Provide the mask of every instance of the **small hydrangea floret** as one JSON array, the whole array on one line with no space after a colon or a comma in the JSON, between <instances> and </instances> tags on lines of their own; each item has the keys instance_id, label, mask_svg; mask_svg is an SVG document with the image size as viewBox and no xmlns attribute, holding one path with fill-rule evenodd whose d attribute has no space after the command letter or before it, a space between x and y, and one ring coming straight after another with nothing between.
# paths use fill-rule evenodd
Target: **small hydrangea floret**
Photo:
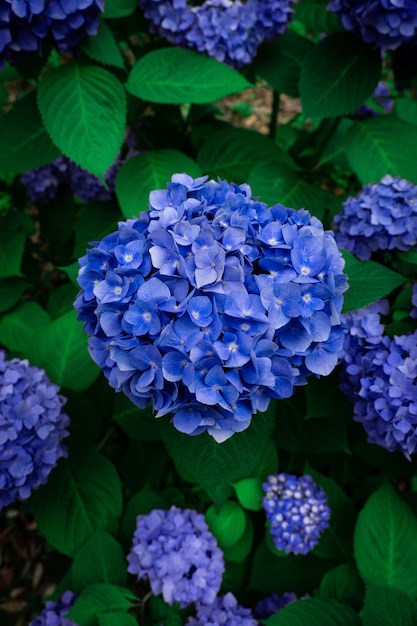
<instances>
[{"instance_id":1,"label":"small hydrangea floret","mask_svg":"<svg viewBox=\"0 0 417 626\"><path fill-rule=\"evenodd\" d=\"M200 603L196 603L196 618L190 617L186 623L186 626L217 626L221 625L234 626L257 626L258 622L254 618L250 610L238 604L236 597L230 592L222 596L218 596L212 604L208 605Z\"/></svg>"},{"instance_id":2,"label":"small hydrangea floret","mask_svg":"<svg viewBox=\"0 0 417 626\"><path fill-rule=\"evenodd\" d=\"M394 250L408 251L417 245L417 186L402 178L386 175L380 182L364 186L357 196L348 198L343 204L343 211L334 217L335 233L336 240L339 246L347 250L362 260L368 260L374 252Z\"/></svg>"},{"instance_id":3,"label":"small hydrangea floret","mask_svg":"<svg viewBox=\"0 0 417 626\"><path fill-rule=\"evenodd\" d=\"M181 509L173 506L168 510L156 509L145 515L138 516L131 550L128 556L128 571L136 575L138 579L145 579L149 581L152 592L156 595L161 594L168 604L178 603L182 608L194 602L213 603L220 588L224 566L223 554L218 546L217 541L210 531L203 515L191 509Z\"/></svg>"},{"instance_id":4,"label":"small hydrangea floret","mask_svg":"<svg viewBox=\"0 0 417 626\"><path fill-rule=\"evenodd\" d=\"M61 442L68 434L69 417L61 410L67 400L58 393L60 389L48 380L44 371L32 366L25 360L14 359L7 361L4 352L0 351L0 509L18 500L27 499L33 490L46 483L49 474L60 458L67 455L66 447Z\"/></svg>"},{"instance_id":5,"label":"small hydrangea floret","mask_svg":"<svg viewBox=\"0 0 417 626\"><path fill-rule=\"evenodd\" d=\"M309 475L299 477L285 473L268 476L268 481L262 485L266 495L263 499L263 505L269 525L271 534L274 544L278 550L283 550L288 553L301 554L305 555L313 549L317 544L323 531L328 527L331 513L324 490L316 484Z\"/></svg>"},{"instance_id":6,"label":"small hydrangea floret","mask_svg":"<svg viewBox=\"0 0 417 626\"><path fill-rule=\"evenodd\" d=\"M65 616L71 611L77 596L71 591L66 591L61 595L57 601L50 601L46 602L45 607L39 616L33 619L29 624L29 626L78 626L74 622Z\"/></svg>"},{"instance_id":7,"label":"small hydrangea floret","mask_svg":"<svg viewBox=\"0 0 417 626\"><path fill-rule=\"evenodd\" d=\"M362 38L364 42L373 44L383 50L393 50L404 44L411 42L417 35L417 4L412 0L331 0L328 9L334 12L340 19L344 28L355 33Z\"/></svg>"},{"instance_id":8,"label":"small hydrangea floret","mask_svg":"<svg viewBox=\"0 0 417 626\"><path fill-rule=\"evenodd\" d=\"M280 596L274 592L258 602L254 610L254 617L260 620L265 620L267 619L286 606L298 600L298 596L293 592L287 592Z\"/></svg>"},{"instance_id":9,"label":"small hydrangea floret","mask_svg":"<svg viewBox=\"0 0 417 626\"><path fill-rule=\"evenodd\" d=\"M271 399L291 397L295 385L305 384L308 374L328 375L336 365L344 337L339 317L347 282L343 270L344 263L331 232L323 230L321 222L304 210L296 211L277 204L271 208L251 197L250 186L211 181L204 177L194 180L185 174L176 174L166 189L150 192L150 209L138 218L119 223L119 230L107 236L82 258L78 281L82 289L74 305L90 336L89 347L91 356L103 370L113 388L123 392L141 409L152 403L158 418L171 412L175 428L193 436L206 431L220 442L249 427L253 413L266 410Z\"/></svg>"},{"instance_id":10,"label":"small hydrangea floret","mask_svg":"<svg viewBox=\"0 0 417 626\"><path fill-rule=\"evenodd\" d=\"M206 0L200 5L193 6L185 0L141 0L140 3L145 15L151 22L151 30L175 45L205 53L219 61L238 68L251 62L255 56L261 42L271 40L281 35L286 31L293 12L292 7L294 0L249 0L245 2L238 0Z\"/></svg>"}]
</instances>

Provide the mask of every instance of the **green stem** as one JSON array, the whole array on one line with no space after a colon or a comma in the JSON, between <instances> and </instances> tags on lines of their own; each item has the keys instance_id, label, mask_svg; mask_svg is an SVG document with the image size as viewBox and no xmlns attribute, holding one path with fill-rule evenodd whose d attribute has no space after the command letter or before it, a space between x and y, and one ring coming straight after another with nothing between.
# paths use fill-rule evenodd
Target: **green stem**
<instances>
[{"instance_id":1,"label":"green stem","mask_svg":"<svg viewBox=\"0 0 417 626\"><path fill-rule=\"evenodd\" d=\"M106 432L103 437L102 440L98 443L97 447L97 451L101 451L116 430L114 426L111 426Z\"/></svg>"},{"instance_id":2,"label":"green stem","mask_svg":"<svg viewBox=\"0 0 417 626\"><path fill-rule=\"evenodd\" d=\"M274 89L273 92L273 99L271 115L269 133L269 137L274 140L275 139L278 120L278 116L280 103L280 95L278 91Z\"/></svg>"}]
</instances>

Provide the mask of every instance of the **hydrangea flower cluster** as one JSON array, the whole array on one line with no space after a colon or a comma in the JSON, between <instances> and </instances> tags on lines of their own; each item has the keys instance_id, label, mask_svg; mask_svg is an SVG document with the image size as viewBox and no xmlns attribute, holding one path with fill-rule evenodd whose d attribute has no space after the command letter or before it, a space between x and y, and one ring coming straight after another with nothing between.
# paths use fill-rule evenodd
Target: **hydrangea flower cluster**
<instances>
[{"instance_id":1,"label":"hydrangea flower cluster","mask_svg":"<svg viewBox=\"0 0 417 626\"><path fill-rule=\"evenodd\" d=\"M404 44L409 42L417 36L417 4L412 0L331 0L328 9L334 12L341 20L343 27L347 30L352 31L362 38L364 42L373 44L381 49L393 50Z\"/></svg>"},{"instance_id":2,"label":"hydrangea flower cluster","mask_svg":"<svg viewBox=\"0 0 417 626\"><path fill-rule=\"evenodd\" d=\"M70 591L65 591L57 601L50 601L46 602L45 607L41 614L30 622L28 626L77 626L74 622L66 617L72 608L76 599L76 595Z\"/></svg>"},{"instance_id":3,"label":"hydrangea flower cluster","mask_svg":"<svg viewBox=\"0 0 417 626\"><path fill-rule=\"evenodd\" d=\"M321 534L329 525L331 513L324 490L315 483L311 476L307 475L300 477L285 473L268 476L268 481L262 485L266 495L263 499L263 505L270 528L271 535L275 546L279 550L283 550L288 553L301 554L305 555L315 547L319 540Z\"/></svg>"},{"instance_id":4,"label":"hydrangea flower cluster","mask_svg":"<svg viewBox=\"0 0 417 626\"><path fill-rule=\"evenodd\" d=\"M292 395L295 385L304 384L308 374L327 375L335 368L344 338L339 316L347 283L343 270L344 263L331 232L323 230L322 223L304 210L297 211L277 205L270 208L252 198L249 186L210 181L205 177L194 180L185 174L175 174L166 189L150 192L150 209L139 218L119 223L118 231L107 236L82 258L78 281L82 289L74 305L89 334L89 347L92 358L102 368L112 387L123 391L140 409L152 402L158 418L172 412L174 427L192 436L206 431L219 442L248 427L253 414L267 409L271 398L284 398Z\"/></svg>"},{"instance_id":5,"label":"hydrangea flower cluster","mask_svg":"<svg viewBox=\"0 0 417 626\"><path fill-rule=\"evenodd\" d=\"M234 626L257 626L258 622L254 619L250 609L243 607L237 603L237 598L230 592L222 596L218 596L213 603L209 605L198 603L196 606L197 618L190 617L186 623L186 626L217 626L221 625Z\"/></svg>"},{"instance_id":6,"label":"hydrangea flower cluster","mask_svg":"<svg viewBox=\"0 0 417 626\"><path fill-rule=\"evenodd\" d=\"M61 156L52 163L26 172L21 177L21 182L25 185L27 194L33 203L40 204L45 204L55 199L58 195L61 185L67 184L78 198L85 202L97 201L102 202L113 199L115 187L115 179L122 162L119 157L105 174L106 188L99 178L78 166L65 156Z\"/></svg>"},{"instance_id":7,"label":"hydrangea flower cluster","mask_svg":"<svg viewBox=\"0 0 417 626\"><path fill-rule=\"evenodd\" d=\"M69 417L61 411L66 399L58 394L59 388L50 382L43 371L34 366L30 366L27 360L13 359L7 362L4 351L0 351L0 509L17 500L27 499L33 490L46 482L49 474L61 457L66 456L66 450L61 440L68 435Z\"/></svg>"},{"instance_id":8,"label":"hydrangea flower cluster","mask_svg":"<svg viewBox=\"0 0 417 626\"><path fill-rule=\"evenodd\" d=\"M174 506L167 510L156 509L145 515L138 515L131 551L128 556L128 572L137 575L138 579L148 579L154 595L161 594L168 605L177 602L182 608L193 602L213 603L220 588L224 569L223 554L207 525L204 516L191 509L180 509Z\"/></svg>"},{"instance_id":9,"label":"hydrangea flower cluster","mask_svg":"<svg viewBox=\"0 0 417 626\"><path fill-rule=\"evenodd\" d=\"M281 35L286 31L293 12L291 6L294 0L249 0L245 2L238 0L205 0L201 5L191 6L184 0L141 0L140 3L145 15L151 22L151 30L175 45L187 48L204 53L220 61L237 68L250 63L256 54L259 46L264 41L271 40Z\"/></svg>"},{"instance_id":10,"label":"hydrangea flower cluster","mask_svg":"<svg viewBox=\"0 0 417 626\"><path fill-rule=\"evenodd\" d=\"M0 0L0 70L3 66L5 61L15 64L28 52L36 52L40 55L42 48L42 41L47 38L52 39L60 50L66 52L71 51L85 36L97 34L100 13L104 10L104 0L73 0L69 2L51 2L47 0Z\"/></svg>"},{"instance_id":11,"label":"hydrangea flower cluster","mask_svg":"<svg viewBox=\"0 0 417 626\"><path fill-rule=\"evenodd\" d=\"M410 317L415 318L417 318L417 283L414 283L412 289L412 297L411 302L413 307L410 313Z\"/></svg>"},{"instance_id":12,"label":"hydrangea flower cluster","mask_svg":"<svg viewBox=\"0 0 417 626\"><path fill-rule=\"evenodd\" d=\"M339 246L349 251L361 260L368 260L373 252L398 249L406 252L417 244L417 186L402 178L385 175L380 182L364 186L357 196L348 198L343 204L343 211L334 217L335 237Z\"/></svg>"},{"instance_id":13,"label":"hydrangea flower cluster","mask_svg":"<svg viewBox=\"0 0 417 626\"><path fill-rule=\"evenodd\" d=\"M381 112L386 113L390 113L394 107L394 101L391 96L390 90L384 81L379 81L375 89L371 99L375 104L371 103L362 105L355 111L354 115L355 119L365 119L379 115Z\"/></svg>"},{"instance_id":14,"label":"hydrangea flower cluster","mask_svg":"<svg viewBox=\"0 0 417 626\"><path fill-rule=\"evenodd\" d=\"M298 596L293 592L287 592L280 596L275 593L273 593L258 602L253 613L255 618L259 620L265 620L289 604L298 600Z\"/></svg>"}]
</instances>

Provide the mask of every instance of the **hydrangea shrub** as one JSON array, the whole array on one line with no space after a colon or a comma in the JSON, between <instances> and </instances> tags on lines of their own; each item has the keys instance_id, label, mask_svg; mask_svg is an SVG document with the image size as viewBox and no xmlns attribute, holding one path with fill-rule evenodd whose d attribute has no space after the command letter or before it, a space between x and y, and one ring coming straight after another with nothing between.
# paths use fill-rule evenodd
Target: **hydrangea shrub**
<instances>
[{"instance_id":1,"label":"hydrangea shrub","mask_svg":"<svg viewBox=\"0 0 417 626\"><path fill-rule=\"evenodd\" d=\"M404 624L417 614L416 437L417 254L416 249L417 39L415 2L410 0L205 0L0 0L0 446L1 626L168 626L284 624Z\"/></svg>"}]
</instances>

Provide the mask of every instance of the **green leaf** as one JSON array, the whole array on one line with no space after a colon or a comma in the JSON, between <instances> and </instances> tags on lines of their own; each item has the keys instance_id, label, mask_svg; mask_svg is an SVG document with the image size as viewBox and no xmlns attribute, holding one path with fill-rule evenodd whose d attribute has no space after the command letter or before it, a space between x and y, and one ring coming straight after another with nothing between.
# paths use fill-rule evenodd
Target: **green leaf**
<instances>
[{"instance_id":1,"label":"green leaf","mask_svg":"<svg viewBox=\"0 0 417 626\"><path fill-rule=\"evenodd\" d=\"M274 161L274 163L283 163L290 167L294 166L291 158L269 138L255 131L244 129L228 129L216 133L212 133L203 144L198 155L197 161L204 173L215 178L219 176L231 182L239 183L247 182L250 171L261 162Z\"/></svg>"},{"instance_id":2,"label":"green leaf","mask_svg":"<svg viewBox=\"0 0 417 626\"><path fill-rule=\"evenodd\" d=\"M110 613L99 614L99 626L138 626L137 619L133 616L127 613L123 613L118 611L113 611Z\"/></svg>"},{"instance_id":3,"label":"green leaf","mask_svg":"<svg viewBox=\"0 0 417 626\"><path fill-rule=\"evenodd\" d=\"M229 562L238 563L242 563L247 557L252 549L254 534L254 526L250 518L246 513L246 520L244 533L238 541L231 547L223 549L224 558Z\"/></svg>"},{"instance_id":4,"label":"green leaf","mask_svg":"<svg viewBox=\"0 0 417 626\"><path fill-rule=\"evenodd\" d=\"M372 494L359 514L355 532L354 545L356 562L361 575L365 581L379 585L388 586L398 589L413 597L417 595L417 570L415 566L417 555L417 520L409 508L389 484L385 483L382 487Z\"/></svg>"},{"instance_id":5,"label":"green leaf","mask_svg":"<svg viewBox=\"0 0 417 626\"><path fill-rule=\"evenodd\" d=\"M50 323L49 316L42 307L33 301L24 301L11 314L5 315L0 322L0 341L7 349L27 357L33 364L37 364L38 357L41 347L38 341L39 336Z\"/></svg>"},{"instance_id":6,"label":"green leaf","mask_svg":"<svg viewBox=\"0 0 417 626\"><path fill-rule=\"evenodd\" d=\"M132 496L128 503L122 518L122 529L126 538L131 542L134 531L136 527L136 519L138 515L147 514L154 509L164 509L168 508L164 499L151 488L149 484L146 484L141 490Z\"/></svg>"},{"instance_id":7,"label":"green leaf","mask_svg":"<svg viewBox=\"0 0 417 626\"><path fill-rule=\"evenodd\" d=\"M76 600L74 605L66 617L74 622L79 626L95 626L98 618L102 613L125 612L131 607L131 602L127 598L131 597L130 592L122 588L110 584L102 583L97 583L90 586L82 592Z\"/></svg>"},{"instance_id":8,"label":"green leaf","mask_svg":"<svg viewBox=\"0 0 417 626\"><path fill-rule=\"evenodd\" d=\"M386 296L406 281L406 278L396 272L373 261L359 261L349 253L343 250L343 256L347 262L344 270L347 275L350 288L344 295L344 300L343 313L345 313L361 308Z\"/></svg>"},{"instance_id":9,"label":"green leaf","mask_svg":"<svg viewBox=\"0 0 417 626\"><path fill-rule=\"evenodd\" d=\"M137 0L106 0L105 5L104 18L109 19L124 17L128 16L135 12L137 8Z\"/></svg>"},{"instance_id":10,"label":"green leaf","mask_svg":"<svg viewBox=\"0 0 417 626\"><path fill-rule=\"evenodd\" d=\"M257 166L253 169L249 176L248 182L251 187L254 194L258 196L269 205L279 203L297 210L303 208L309 210L311 214L322 220L326 210L334 200L333 196L319 187L314 186L304 181L293 171L281 164L275 165L271 163L265 163Z\"/></svg>"},{"instance_id":11,"label":"green leaf","mask_svg":"<svg viewBox=\"0 0 417 626\"><path fill-rule=\"evenodd\" d=\"M307 626L343 626L361 626L361 621L357 613L353 609L346 605L341 604L333 600L323 600L319 598L306 598L290 604L280 610L264 622L266 626Z\"/></svg>"},{"instance_id":12,"label":"green leaf","mask_svg":"<svg viewBox=\"0 0 417 626\"><path fill-rule=\"evenodd\" d=\"M116 193L123 215L127 218L138 216L144 211L148 209L149 195L151 191L158 189L165 189L173 174L185 172L193 177L201 176L201 170L193 160L186 155L176 150L166 149L144 153L134 157L121 166L116 179Z\"/></svg>"},{"instance_id":13,"label":"green leaf","mask_svg":"<svg viewBox=\"0 0 417 626\"><path fill-rule=\"evenodd\" d=\"M242 536L244 532L246 524L246 518L243 510L237 502L228 499L218 510L212 504L206 512L205 517L210 530L217 539L218 543L221 548L228 548L236 544Z\"/></svg>"},{"instance_id":14,"label":"green leaf","mask_svg":"<svg viewBox=\"0 0 417 626\"><path fill-rule=\"evenodd\" d=\"M298 85L300 77L302 64L305 58L314 45L308 40L293 33L289 32L283 35L278 39L271 43L262 45L252 65L254 71L280 93L284 93L295 98L299 97L299 90Z\"/></svg>"},{"instance_id":15,"label":"green leaf","mask_svg":"<svg viewBox=\"0 0 417 626\"><path fill-rule=\"evenodd\" d=\"M27 235L26 221L23 213L9 213L8 215L0 219L0 279L5 277L21 275L20 268Z\"/></svg>"},{"instance_id":16,"label":"green leaf","mask_svg":"<svg viewBox=\"0 0 417 626\"><path fill-rule=\"evenodd\" d=\"M126 96L121 84L115 76L101 67L90 65L81 65L72 61L51 70L44 74L40 82L38 96L38 104L47 130L54 143L71 159L81 167L103 179L105 173L115 160L124 138L126 113Z\"/></svg>"},{"instance_id":17,"label":"green leaf","mask_svg":"<svg viewBox=\"0 0 417 626\"><path fill-rule=\"evenodd\" d=\"M252 86L243 76L233 69L208 56L181 48L162 48L148 53L138 60L130 72L126 88L133 95L151 102L170 104L181 104L186 103L205 104L240 91Z\"/></svg>"},{"instance_id":18,"label":"green leaf","mask_svg":"<svg viewBox=\"0 0 417 626\"><path fill-rule=\"evenodd\" d=\"M0 312L6 311L15 305L26 290L30 287L30 283L18 276L9 276L11 277L4 278L0 280Z\"/></svg>"},{"instance_id":19,"label":"green leaf","mask_svg":"<svg viewBox=\"0 0 417 626\"><path fill-rule=\"evenodd\" d=\"M389 116L378 116L361 122L356 122L346 134L345 148L350 166L363 184L377 182L387 174L403 177L417 184L417 173L414 162L415 148L417 141L417 127Z\"/></svg>"},{"instance_id":20,"label":"green leaf","mask_svg":"<svg viewBox=\"0 0 417 626\"><path fill-rule=\"evenodd\" d=\"M59 150L55 147L46 131L36 104L36 92L34 91L16 103L10 112L0 118L0 170L7 173L20 174L32 169L48 164L60 156Z\"/></svg>"},{"instance_id":21,"label":"green leaf","mask_svg":"<svg viewBox=\"0 0 417 626\"><path fill-rule=\"evenodd\" d=\"M399 119L413 125L417 125L417 102L414 97L404 97L396 101L395 112Z\"/></svg>"},{"instance_id":22,"label":"green leaf","mask_svg":"<svg viewBox=\"0 0 417 626\"><path fill-rule=\"evenodd\" d=\"M114 531L121 513L122 499L120 480L112 463L93 449L80 459L73 456L71 460L62 460L50 474L47 484L32 494L32 509L40 530L50 544L61 552L69 556L74 556L83 545L87 541L99 530Z\"/></svg>"},{"instance_id":23,"label":"green leaf","mask_svg":"<svg viewBox=\"0 0 417 626\"><path fill-rule=\"evenodd\" d=\"M237 482L233 485L238 499L240 503L245 509L258 511L262 509L262 497L265 495L262 488L262 481L258 478L249 477Z\"/></svg>"},{"instance_id":24,"label":"green leaf","mask_svg":"<svg viewBox=\"0 0 417 626\"><path fill-rule=\"evenodd\" d=\"M278 417L275 432L275 437L278 448L298 452L312 452L316 453L333 452L343 452L350 454L345 422L336 415L331 418L319 418L312 420L306 420L290 411L291 401L284 400L280 402L280 413Z\"/></svg>"},{"instance_id":25,"label":"green leaf","mask_svg":"<svg viewBox=\"0 0 417 626\"><path fill-rule=\"evenodd\" d=\"M79 257L85 254L89 242L94 241L99 241L106 235L116 230L118 221L122 218L121 214L114 202L93 202L83 205L78 214L75 226L75 238L74 257Z\"/></svg>"},{"instance_id":26,"label":"green leaf","mask_svg":"<svg viewBox=\"0 0 417 626\"><path fill-rule=\"evenodd\" d=\"M152 412L151 405L144 409L140 409L136 406L123 394L118 394L115 401L115 405L112 417L119 427L131 438L138 441L154 441L160 439L159 427L157 421Z\"/></svg>"},{"instance_id":27,"label":"green leaf","mask_svg":"<svg viewBox=\"0 0 417 626\"><path fill-rule=\"evenodd\" d=\"M388 586L380 586L372 584L367 584L366 591L365 601L363 609L363 626L415 626L417 623L417 602L398 589L394 589Z\"/></svg>"},{"instance_id":28,"label":"green leaf","mask_svg":"<svg viewBox=\"0 0 417 626\"><path fill-rule=\"evenodd\" d=\"M177 467L186 469L207 492L217 506L221 505L230 495L233 491L229 484L249 476L260 460L264 445L268 436L274 425L275 417L274 402L270 406L267 412L257 414L253 417L250 427L241 433L236 433L228 440L223 443L219 444L210 436L205 433L194 437L178 432L168 420L158 419L163 440Z\"/></svg>"},{"instance_id":29,"label":"green leaf","mask_svg":"<svg viewBox=\"0 0 417 626\"><path fill-rule=\"evenodd\" d=\"M342 27L335 14L328 10L327 9L328 4L327 0L303 0L303 2L295 4L295 20L301 21L307 29L317 33L326 33L328 34L341 31Z\"/></svg>"},{"instance_id":30,"label":"green leaf","mask_svg":"<svg viewBox=\"0 0 417 626\"><path fill-rule=\"evenodd\" d=\"M373 92L381 75L381 59L379 51L359 42L353 35L344 32L331 35L320 41L305 59L302 67L299 87L304 117L335 117L350 113L363 103Z\"/></svg>"},{"instance_id":31,"label":"green leaf","mask_svg":"<svg viewBox=\"0 0 417 626\"><path fill-rule=\"evenodd\" d=\"M81 48L89 57L96 61L105 65L113 66L119 68L124 69L124 60L118 45L114 37L112 32L105 22L101 19L97 34L93 36L88 37L82 45Z\"/></svg>"},{"instance_id":32,"label":"green leaf","mask_svg":"<svg viewBox=\"0 0 417 626\"><path fill-rule=\"evenodd\" d=\"M97 583L109 583L122 586L125 584L127 576L126 561L123 551L120 545L111 535L104 531L99 531L92 536L82 547L76 554L72 566L72 573L73 591L78 593L90 585Z\"/></svg>"},{"instance_id":33,"label":"green leaf","mask_svg":"<svg viewBox=\"0 0 417 626\"><path fill-rule=\"evenodd\" d=\"M364 587L356 568L353 563L349 562L341 564L325 573L321 581L319 591L320 598L327 600L334 600L351 606L356 609L360 609L363 603L364 591Z\"/></svg>"},{"instance_id":34,"label":"green leaf","mask_svg":"<svg viewBox=\"0 0 417 626\"><path fill-rule=\"evenodd\" d=\"M278 469L278 454L277 449L272 437L268 437L264 445L261 456L258 463L255 467L251 475L262 480L260 481L264 481L266 476L270 474L277 473Z\"/></svg>"}]
</instances>

